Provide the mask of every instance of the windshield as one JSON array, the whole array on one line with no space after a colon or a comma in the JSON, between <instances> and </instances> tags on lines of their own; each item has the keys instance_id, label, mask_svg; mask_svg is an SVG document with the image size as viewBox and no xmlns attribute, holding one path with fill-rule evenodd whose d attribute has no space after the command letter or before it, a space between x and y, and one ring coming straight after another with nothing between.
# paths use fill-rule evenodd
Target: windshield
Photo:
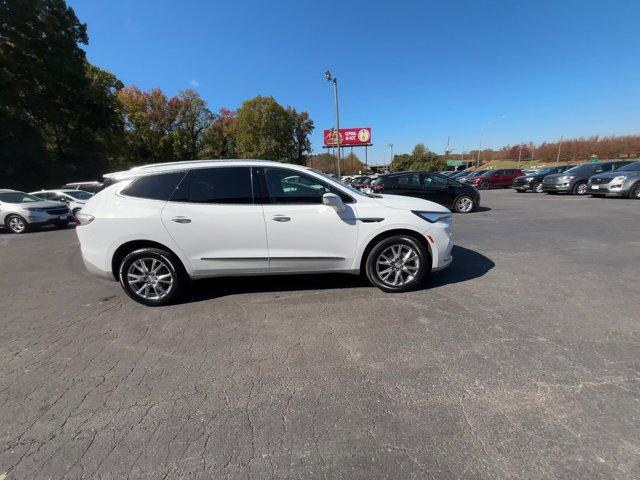
<instances>
[{"instance_id":1,"label":"windshield","mask_svg":"<svg viewBox=\"0 0 640 480\"><path fill-rule=\"evenodd\" d=\"M493 174L497 171L495 170L488 170L483 172L478 176L488 176Z\"/></svg>"},{"instance_id":2,"label":"windshield","mask_svg":"<svg viewBox=\"0 0 640 480\"><path fill-rule=\"evenodd\" d=\"M36 196L21 192L8 192L4 193L0 193L0 201L8 203L16 203L14 204L33 202L43 201L43 199L36 197Z\"/></svg>"},{"instance_id":3,"label":"windshield","mask_svg":"<svg viewBox=\"0 0 640 480\"><path fill-rule=\"evenodd\" d=\"M76 199L81 200L87 200L89 199L94 195L88 192L77 190L73 190L75 191L69 191L63 192L66 194Z\"/></svg>"},{"instance_id":4,"label":"windshield","mask_svg":"<svg viewBox=\"0 0 640 480\"><path fill-rule=\"evenodd\" d=\"M532 174L540 175L541 174L546 174L552 172L554 167L544 167L546 168L541 168L534 171Z\"/></svg>"},{"instance_id":5,"label":"windshield","mask_svg":"<svg viewBox=\"0 0 640 480\"><path fill-rule=\"evenodd\" d=\"M626 165L622 167L615 171L640 171L640 161L637 161Z\"/></svg>"},{"instance_id":6,"label":"windshield","mask_svg":"<svg viewBox=\"0 0 640 480\"><path fill-rule=\"evenodd\" d=\"M594 164L583 164L571 168L565 171L564 173L574 173L585 172L595 168Z\"/></svg>"},{"instance_id":7,"label":"windshield","mask_svg":"<svg viewBox=\"0 0 640 480\"><path fill-rule=\"evenodd\" d=\"M339 182L333 177L320 171L315 169L309 168L309 170L321 175L332 183L335 184L344 189L346 188L351 193L356 194L360 196L369 196L364 193L358 190L350 185Z\"/></svg>"}]
</instances>

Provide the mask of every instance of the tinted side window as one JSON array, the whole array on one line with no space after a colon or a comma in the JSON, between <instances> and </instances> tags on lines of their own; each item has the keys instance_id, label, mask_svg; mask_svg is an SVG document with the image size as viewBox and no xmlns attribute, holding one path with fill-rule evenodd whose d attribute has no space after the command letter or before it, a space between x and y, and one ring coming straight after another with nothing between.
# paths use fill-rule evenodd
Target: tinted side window
<instances>
[{"instance_id":1,"label":"tinted side window","mask_svg":"<svg viewBox=\"0 0 640 480\"><path fill-rule=\"evenodd\" d=\"M190 171L171 198L172 201L177 201L197 203L228 204L253 204L253 198L251 172L250 167L222 167L218 168L196 169Z\"/></svg>"},{"instance_id":2,"label":"tinted side window","mask_svg":"<svg viewBox=\"0 0 640 480\"><path fill-rule=\"evenodd\" d=\"M419 174L410 174L400 175L395 177L395 183L400 186L420 186L420 181Z\"/></svg>"},{"instance_id":3,"label":"tinted side window","mask_svg":"<svg viewBox=\"0 0 640 480\"><path fill-rule=\"evenodd\" d=\"M185 174L184 172L173 172L171 173L159 174L142 177L137 179L122 191L123 194L134 197L168 201L176 187Z\"/></svg>"},{"instance_id":4,"label":"tinted side window","mask_svg":"<svg viewBox=\"0 0 640 480\"><path fill-rule=\"evenodd\" d=\"M267 202L274 204L318 204L322 203L322 198L325 193L333 193L340 196L344 202L350 202L353 200L347 195L316 178L294 170L279 168L264 168L264 177L268 195Z\"/></svg>"},{"instance_id":5,"label":"tinted side window","mask_svg":"<svg viewBox=\"0 0 640 480\"><path fill-rule=\"evenodd\" d=\"M423 185L426 186L442 187L447 185L447 178L435 175L423 174Z\"/></svg>"}]
</instances>

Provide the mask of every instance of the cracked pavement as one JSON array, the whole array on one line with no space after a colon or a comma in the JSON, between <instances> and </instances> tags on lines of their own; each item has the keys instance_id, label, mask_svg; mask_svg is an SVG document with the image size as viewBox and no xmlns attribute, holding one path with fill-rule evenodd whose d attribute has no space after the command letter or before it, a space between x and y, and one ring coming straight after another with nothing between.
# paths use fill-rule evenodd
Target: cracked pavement
<instances>
[{"instance_id":1,"label":"cracked pavement","mask_svg":"<svg viewBox=\"0 0 640 480\"><path fill-rule=\"evenodd\" d=\"M484 211L454 216L455 256L453 267L429 279L422 290L404 294L384 294L356 277L340 275L220 279L195 283L185 304L149 309L130 301L117 284L92 277L83 269L74 229L40 231L20 236L0 232L0 474L8 479L111 478L195 479L230 478L634 479L640 476L640 201L565 197L492 191L483 194Z\"/></svg>"}]
</instances>

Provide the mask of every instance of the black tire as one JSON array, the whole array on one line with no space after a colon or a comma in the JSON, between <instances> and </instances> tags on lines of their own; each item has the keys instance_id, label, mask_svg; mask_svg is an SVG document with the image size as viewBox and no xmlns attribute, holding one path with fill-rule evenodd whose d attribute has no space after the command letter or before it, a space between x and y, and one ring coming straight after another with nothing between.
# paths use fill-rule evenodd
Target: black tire
<instances>
[{"instance_id":1,"label":"black tire","mask_svg":"<svg viewBox=\"0 0 640 480\"><path fill-rule=\"evenodd\" d=\"M519 193L525 193L526 190L524 189L518 188L514 189Z\"/></svg>"},{"instance_id":2,"label":"black tire","mask_svg":"<svg viewBox=\"0 0 640 480\"><path fill-rule=\"evenodd\" d=\"M454 202L453 208L455 212L463 214L469 213L474 210L476 206L473 198L469 195L459 195Z\"/></svg>"},{"instance_id":3,"label":"black tire","mask_svg":"<svg viewBox=\"0 0 640 480\"><path fill-rule=\"evenodd\" d=\"M366 274L371 283L384 292L393 293L409 291L419 286L430 271L431 267L431 258L425 247L416 239L407 235L397 235L383 239L371 249L367 257L365 267ZM414 253L417 261L411 264L416 266L415 271L400 271L400 275L407 276L406 282L397 285L393 285L389 277L385 278L380 274L384 271L384 265L378 266L378 260L382 260L382 258L390 258L386 255L389 249L400 247L399 246L403 248L401 252L405 252L407 248ZM394 270L389 276L393 275L397 280L397 276ZM407 264L403 263L403 267L412 268ZM397 268L389 263L389 268Z\"/></svg>"},{"instance_id":4,"label":"black tire","mask_svg":"<svg viewBox=\"0 0 640 480\"><path fill-rule=\"evenodd\" d=\"M572 194L580 196L586 195L587 193L588 187L586 182L582 181L583 182L577 182L574 186L572 190Z\"/></svg>"},{"instance_id":5,"label":"black tire","mask_svg":"<svg viewBox=\"0 0 640 480\"><path fill-rule=\"evenodd\" d=\"M490 182L486 182L486 181L482 183L481 183L479 187L480 190L487 190L491 188L491 186Z\"/></svg>"},{"instance_id":6,"label":"black tire","mask_svg":"<svg viewBox=\"0 0 640 480\"><path fill-rule=\"evenodd\" d=\"M5 227L13 233L18 234L24 234L30 230L30 226L26 219L19 215L15 214L9 214L5 219Z\"/></svg>"},{"instance_id":7,"label":"black tire","mask_svg":"<svg viewBox=\"0 0 640 480\"><path fill-rule=\"evenodd\" d=\"M629 198L633 199L640 200L640 183L638 183L635 185L630 189Z\"/></svg>"},{"instance_id":8,"label":"black tire","mask_svg":"<svg viewBox=\"0 0 640 480\"><path fill-rule=\"evenodd\" d=\"M537 182L532 185L532 192L537 193L543 193L542 186L542 182Z\"/></svg>"},{"instance_id":9,"label":"black tire","mask_svg":"<svg viewBox=\"0 0 640 480\"><path fill-rule=\"evenodd\" d=\"M172 253L162 249L154 248L143 248L134 251L125 256L118 267L118 277L121 285L127 295L137 302L147 306L162 306L172 304L180 298L188 281L188 277L180 260ZM152 273L147 267L147 274L136 266L141 264L135 262L142 262L141 265L153 266L156 271L155 276L149 279L153 283L149 283L144 279L135 281L135 277L144 277ZM165 289L164 295L157 292ZM163 266L160 267L152 262L157 262ZM170 278L164 276L169 274ZM171 283L166 282L170 279Z\"/></svg>"}]
</instances>

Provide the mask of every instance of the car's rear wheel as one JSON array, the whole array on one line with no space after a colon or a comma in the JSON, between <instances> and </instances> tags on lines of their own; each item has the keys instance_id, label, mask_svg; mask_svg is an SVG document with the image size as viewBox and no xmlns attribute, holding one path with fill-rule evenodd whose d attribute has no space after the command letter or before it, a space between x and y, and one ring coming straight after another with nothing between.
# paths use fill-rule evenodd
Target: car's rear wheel
<instances>
[{"instance_id":1,"label":"car's rear wheel","mask_svg":"<svg viewBox=\"0 0 640 480\"><path fill-rule=\"evenodd\" d=\"M482 183L481 183L479 188L482 190L487 190L491 188L491 186L490 182L486 182L486 181Z\"/></svg>"},{"instance_id":2,"label":"car's rear wheel","mask_svg":"<svg viewBox=\"0 0 640 480\"><path fill-rule=\"evenodd\" d=\"M473 198L467 195L462 195L455 200L454 206L454 210L459 213L468 213L472 211L475 205Z\"/></svg>"},{"instance_id":3,"label":"car's rear wheel","mask_svg":"<svg viewBox=\"0 0 640 480\"><path fill-rule=\"evenodd\" d=\"M430 257L424 246L414 238L406 235L398 235L381 240L370 252L366 261L366 274L370 281L380 289L386 292L403 292L411 290L421 284L429 270Z\"/></svg>"},{"instance_id":4,"label":"car's rear wheel","mask_svg":"<svg viewBox=\"0 0 640 480\"><path fill-rule=\"evenodd\" d=\"M532 191L536 193L543 193L543 187L541 182L536 182L532 187Z\"/></svg>"},{"instance_id":5,"label":"car's rear wheel","mask_svg":"<svg viewBox=\"0 0 640 480\"><path fill-rule=\"evenodd\" d=\"M119 267L119 278L121 285L125 291L133 300L148 306L159 306L171 304L180 297L187 281L187 276L179 260L172 253L162 249L154 248L143 248L134 251L125 256Z\"/></svg>"},{"instance_id":6,"label":"car's rear wheel","mask_svg":"<svg viewBox=\"0 0 640 480\"><path fill-rule=\"evenodd\" d=\"M27 221L22 217L18 215L10 215L5 219L5 224L8 229L14 233L19 234L26 233L29 229L29 225Z\"/></svg>"},{"instance_id":7,"label":"car's rear wheel","mask_svg":"<svg viewBox=\"0 0 640 480\"><path fill-rule=\"evenodd\" d=\"M638 183L631 189L630 194L630 198L638 200L640 200L640 183Z\"/></svg>"},{"instance_id":8,"label":"car's rear wheel","mask_svg":"<svg viewBox=\"0 0 640 480\"><path fill-rule=\"evenodd\" d=\"M579 182L574 186L573 190L573 194L578 195L585 195L587 192L588 187L586 182Z\"/></svg>"}]
</instances>

